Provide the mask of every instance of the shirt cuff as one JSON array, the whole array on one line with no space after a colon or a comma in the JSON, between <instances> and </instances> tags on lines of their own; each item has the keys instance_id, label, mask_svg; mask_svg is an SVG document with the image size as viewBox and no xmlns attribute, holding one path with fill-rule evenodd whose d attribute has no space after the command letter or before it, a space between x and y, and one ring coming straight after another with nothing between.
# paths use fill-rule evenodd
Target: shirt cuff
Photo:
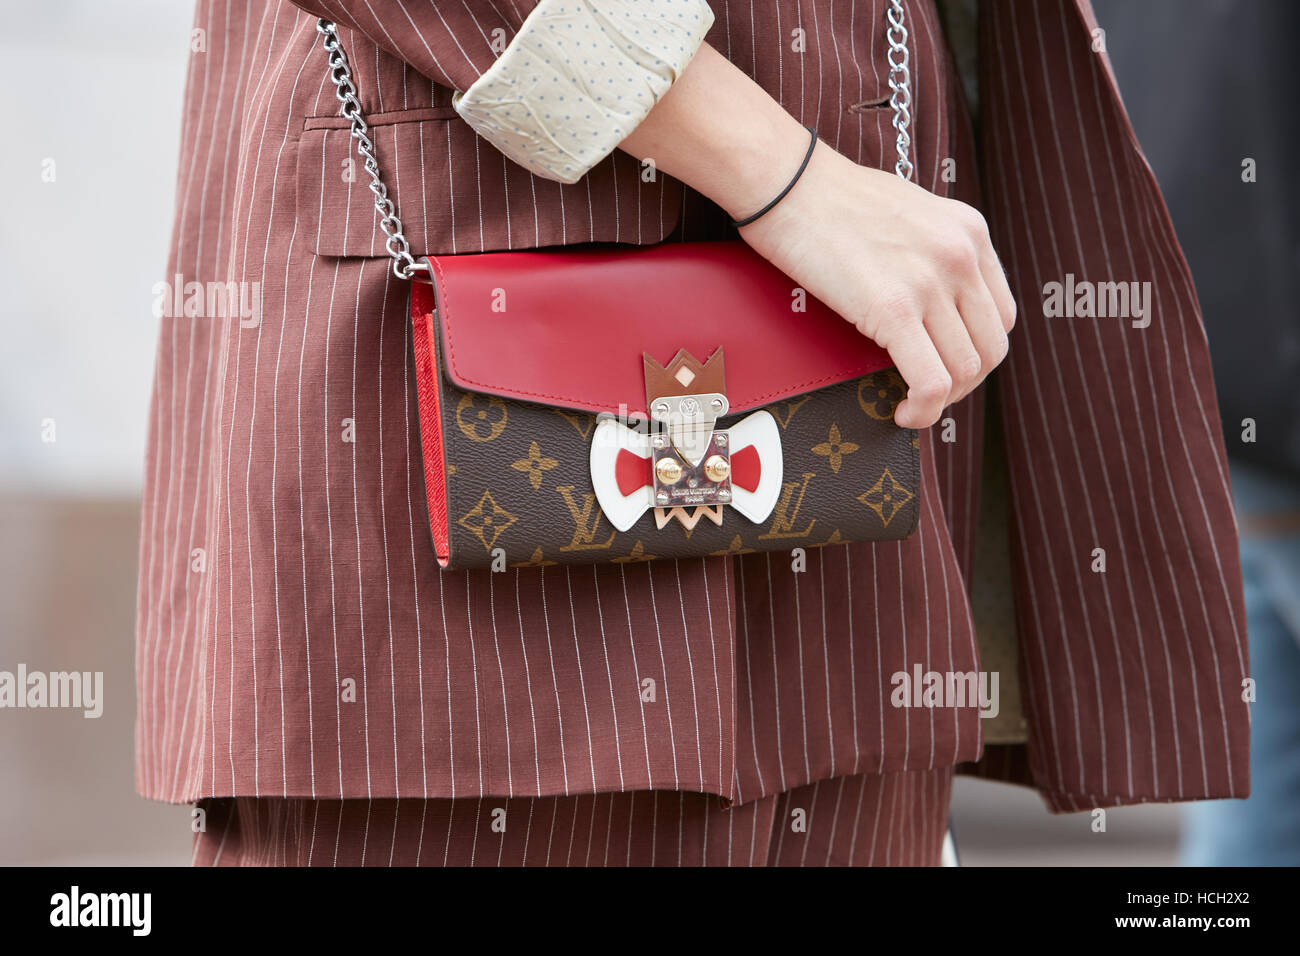
<instances>
[{"instance_id":1,"label":"shirt cuff","mask_svg":"<svg viewBox=\"0 0 1300 956\"><path fill-rule=\"evenodd\" d=\"M454 94L453 105L461 117L505 155L538 176L567 183L576 182L633 131L687 66L714 20L706 0L540 0L496 62L465 91Z\"/></svg>"}]
</instances>

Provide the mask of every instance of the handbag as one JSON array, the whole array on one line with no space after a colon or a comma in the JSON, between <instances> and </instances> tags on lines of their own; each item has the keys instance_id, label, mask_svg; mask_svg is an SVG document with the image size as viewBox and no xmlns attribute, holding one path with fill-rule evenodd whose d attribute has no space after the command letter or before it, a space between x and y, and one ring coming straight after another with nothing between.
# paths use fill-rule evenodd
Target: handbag
<instances>
[{"instance_id":1,"label":"handbag","mask_svg":"<svg viewBox=\"0 0 1300 956\"><path fill-rule=\"evenodd\" d=\"M610 244L413 258L383 180L334 24L319 21L333 81L367 171L396 275L411 282L410 311L420 434L431 537L441 566L459 569L630 562L759 552L907 538L916 530L921 505L918 432L895 425L893 415L907 388L884 351L740 241L670 242L641 248ZM889 9L890 77L900 176L911 179L906 33L896 0Z\"/></svg>"}]
</instances>

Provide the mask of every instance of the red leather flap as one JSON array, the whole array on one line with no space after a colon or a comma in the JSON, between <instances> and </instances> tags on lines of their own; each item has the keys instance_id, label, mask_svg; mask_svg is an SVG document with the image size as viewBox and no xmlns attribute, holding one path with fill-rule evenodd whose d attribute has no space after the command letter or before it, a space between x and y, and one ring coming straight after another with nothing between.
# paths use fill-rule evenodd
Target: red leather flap
<instances>
[{"instance_id":1,"label":"red leather flap","mask_svg":"<svg viewBox=\"0 0 1300 956\"><path fill-rule=\"evenodd\" d=\"M703 362L719 348L724 350L726 390L732 412L741 412L891 366L887 354L822 303L807 296L806 311L793 311L795 283L740 241L668 243L647 247L593 247L432 257L446 375L463 390L594 412L645 412L643 351L666 366L681 347Z\"/></svg>"}]
</instances>

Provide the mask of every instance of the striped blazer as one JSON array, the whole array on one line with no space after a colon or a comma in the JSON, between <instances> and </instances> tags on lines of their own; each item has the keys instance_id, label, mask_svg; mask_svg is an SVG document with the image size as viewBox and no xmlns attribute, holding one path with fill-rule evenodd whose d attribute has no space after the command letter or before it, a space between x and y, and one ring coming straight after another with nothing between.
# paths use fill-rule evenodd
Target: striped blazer
<instances>
[{"instance_id":1,"label":"striped blazer","mask_svg":"<svg viewBox=\"0 0 1300 956\"><path fill-rule=\"evenodd\" d=\"M726 216L704 198L665 176L646 181L636 159L615 152L574 185L535 178L478 138L449 105L489 65L532 6L519 0L401 3L396 0L199 0L185 102L174 231L166 275L182 289L245 289L250 307L165 309L158 349L145 475L138 610L136 767L140 793L173 802L212 796L396 797L521 796L645 789L701 790L737 804L832 776L958 765L1037 786L1052 810L1240 795L1248 791L1245 633L1234 524L1208 357L1193 286L1155 182L1125 116L1092 14L1085 0L983 0L980 15L980 129L977 141L933 0L908 0L917 182L984 208L1022 315L997 381L1009 475L1014 594L1028 744L985 748L979 712L970 706L893 707L891 674L979 670L969 594L978 510L983 388L951 411L950 441L924 434L921 528L909 541L817 548L800 574L782 554L514 570L505 573L440 571L427 528L403 282L394 278L327 74L314 20L338 21L381 163L417 255L609 241L640 244L726 237ZM715 0L710 42L838 150L861 163L891 169L884 0ZM1048 283L1150 283L1149 323L1048 314Z\"/></svg>"}]
</instances>

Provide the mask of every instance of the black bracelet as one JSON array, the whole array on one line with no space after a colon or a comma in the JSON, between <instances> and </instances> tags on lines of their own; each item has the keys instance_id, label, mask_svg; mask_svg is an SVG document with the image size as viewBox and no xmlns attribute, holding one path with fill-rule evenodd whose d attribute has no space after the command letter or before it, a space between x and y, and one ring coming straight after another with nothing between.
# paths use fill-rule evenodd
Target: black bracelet
<instances>
[{"instance_id":1,"label":"black bracelet","mask_svg":"<svg viewBox=\"0 0 1300 956\"><path fill-rule=\"evenodd\" d=\"M812 136L805 156L795 175L782 191L770 202L756 213L742 220L732 220L731 225L736 228L744 227L754 222L773 209L788 194L798 181L804 172L812 156L818 137L817 131L812 126L804 126Z\"/></svg>"}]
</instances>

